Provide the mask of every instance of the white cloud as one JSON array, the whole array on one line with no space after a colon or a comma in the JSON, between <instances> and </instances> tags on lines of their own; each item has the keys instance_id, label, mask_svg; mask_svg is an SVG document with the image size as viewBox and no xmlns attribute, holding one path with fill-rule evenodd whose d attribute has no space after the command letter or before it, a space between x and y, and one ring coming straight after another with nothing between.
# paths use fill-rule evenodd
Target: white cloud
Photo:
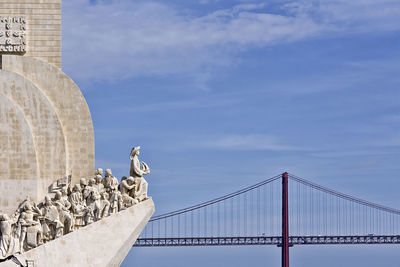
<instances>
[{"instance_id":1,"label":"white cloud","mask_svg":"<svg viewBox=\"0 0 400 267\"><path fill-rule=\"evenodd\" d=\"M367 0L356 0L352 1L337 0L333 1L322 2L319 10L326 21L330 21L342 27L349 28L354 31L374 31L399 30L400 27L398 19L400 15L400 4L398 1L388 0L379 1Z\"/></svg>"},{"instance_id":2,"label":"white cloud","mask_svg":"<svg viewBox=\"0 0 400 267\"><path fill-rule=\"evenodd\" d=\"M191 99L187 100L174 101L162 102L157 102L146 104L139 104L135 105L135 110L130 107L123 107L116 110L124 113L130 112L131 113L154 112L159 112L175 110L182 110L201 109L205 109L227 107L231 107L236 104L239 103L239 99L217 99L213 100L205 99Z\"/></svg>"},{"instance_id":3,"label":"white cloud","mask_svg":"<svg viewBox=\"0 0 400 267\"><path fill-rule=\"evenodd\" d=\"M194 146L206 148L228 150L251 151L291 151L300 150L299 148L284 144L277 137L268 135L258 134L251 134L239 135L231 134L228 135L216 137L212 140L208 140L197 142L193 142Z\"/></svg>"},{"instance_id":4,"label":"white cloud","mask_svg":"<svg viewBox=\"0 0 400 267\"><path fill-rule=\"evenodd\" d=\"M277 91L282 93L297 94L311 94L323 91L329 91L346 90L350 88L368 88L372 86L376 87L379 83L381 86L386 83L400 84L400 77L398 74L398 68L400 57L393 54L391 58L382 58L378 60L374 60L346 61L342 63L340 68L336 69L330 69L328 73L320 73L318 72L306 75L290 80L280 80L273 84L267 85L267 87L272 88ZM387 99L387 95L383 94L379 96L373 95L372 97L377 101L382 101ZM366 95L362 98L365 100L370 96ZM340 111L336 111L336 115L340 114Z\"/></svg>"},{"instance_id":5,"label":"white cloud","mask_svg":"<svg viewBox=\"0 0 400 267\"><path fill-rule=\"evenodd\" d=\"M306 14L312 17L317 22L322 25L326 29L349 32L371 32L376 31L399 30L400 26L398 22L398 18L400 14L400 2L395 0L383 0L379 1L369 0L354 0L350 1L344 0L316 0L312 1L306 0L299 0L283 5L289 13L299 16Z\"/></svg>"},{"instance_id":6,"label":"white cloud","mask_svg":"<svg viewBox=\"0 0 400 267\"><path fill-rule=\"evenodd\" d=\"M260 47L285 42L291 42L308 38L327 32L393 30L399 29L398 16L400 12L400 4L393 1L380 1L362 0L348 1L338 0L305 2L301 1L283 5L281 14L267 12L268 5L260 4L243 4L227 9L213 11L201 16L194 16L188 10L182 11L167 5L163 2L122 0L101 2L96 5L90 5L88 0L72 0L63 2L63 68L75 78L89 79L117 79L127 77L145 75L167 75L173 73L197 73L212 72L213 68L217 68L235 63L235 57L239 52L256 46Z\"/></svg>"},{"instance_id":7,"label":"white cloud","mask_svg":"<svg viewBox=\"0 0 400 267\"><path fill-rule=\"evenodd\" d=\"M313 157L325 159L329 158L336 159L348 158L352 157L357 158L371 157L386 156L389 154L398 153L384 150L375 150L371 149L359 150L347 150L339 151L327 150L326 148L326 151L311 153L308 155Z\"/></svg>"},{"instance_id":8,"label":"white cloud","mask_svg":"<svg viewBox=\"0 0 400 267\"><path fill-rule=\"evenodd\" d=\"M318 26L310 19L306 17L292 17L266 13L256 12L263 5L239 5L230 9L216 11L204 16L196 17L181 13L163 4L152 2L116 1L110 4L89 5L86 1L73 0L64 2L64 18L63 23L64 43L64 68L75 77L86 78L100 77L105 78L119 78L123 76L162 74L185 72L218 66L225 66L232 63L232 54L253 45L259 46L284 41L291 41L300 39L313 34L318 31Z\"/></svg>"},{"instance_id":9,"label":"white cloud","mask_svg":"<svg viewBox=\"0 0 400 267\"><path fill-rule=\"evenodd\" d=\"M373 141L369 144L372 146L382 147L391 148L396 148L400 147L400 134L393 134L395 135L387 136L386 138Z\"/></svg>"}]
</instances>

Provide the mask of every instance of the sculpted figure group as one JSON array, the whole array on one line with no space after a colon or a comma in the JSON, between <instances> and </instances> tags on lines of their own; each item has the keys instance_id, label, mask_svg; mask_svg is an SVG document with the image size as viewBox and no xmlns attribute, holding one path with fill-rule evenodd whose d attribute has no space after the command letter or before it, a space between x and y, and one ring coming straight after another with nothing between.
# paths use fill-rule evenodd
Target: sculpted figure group
<instances>
[{"instance_id":1,"label":"sculpted figure group","mask_svg":"<svg viewBox=\"0 0 400 267\"><path fill-rule=\"evenodd\" d=\"M96 170L94 176L88 179L84 178L80 178L80 183L71 187L71 184L67 184L55 191L53 198L46 196L43 202L37 204L26 198L12 215L4 214L0 214L0 260L17 253L21 253L38 246L90 224L110 215L130 207L144 200L148 199L147 192L148 182L142 177L151 172L147 164L139 161L138 156L140 152L140 147L134 147L131 151L130 157L131 161L130 177L121 177L121 183L112 174L111 169L106 169L103 178L103 169L100 168Z\"/></svg>"}]
</instances>

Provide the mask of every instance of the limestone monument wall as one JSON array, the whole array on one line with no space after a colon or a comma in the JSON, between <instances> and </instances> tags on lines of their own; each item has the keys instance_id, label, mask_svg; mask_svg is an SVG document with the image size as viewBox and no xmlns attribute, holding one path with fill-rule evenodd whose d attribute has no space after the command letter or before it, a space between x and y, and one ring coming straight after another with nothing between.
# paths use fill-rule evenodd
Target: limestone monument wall
<instances>
[{"instance_id":1,"label":"limestone monument wall","mask_svg":"<svg viewBox=\"0 0 400 267\"><path fill-rule=\"evenodd\" d=\"M61 0L0 0L0 211L9 213L14 211L18 203L29 196L33 201L42 200L49 191L49 185L63 177L71 175L73 184L77 183L81 177L92 178L94 169L94 135L91 115L87 104L79 88L61 69Z\"/></svg>"},{"instance_id":2,"label":"limestone monument wall","mask_svg":"<svg viewBox=\"0 0 400 267\"><path fill-rule=\"evenodd\" d=\"M24 16L26 21L25 23L26 35L26 52L23 56L30 57L35 57L61 68L61 0L0 0L0 17Z\"/></svg>"},{"instance_id":3,"label":"limestone monument wall","mask_svg":"<svg viewBox=\"0 0 400 267\"><path fill-rule=\"evenodd\" d=\"M0 267L15 266L16 261L32 263L36 266L101 266L108 267L120 265L154 212L154 203L147 194L148 184L143 176L150 173L149 165L139 160L140 146L133 147L129 157L131 161L129 178L118 179L112 175L111 169L105 169L104 176L101 167L94 172L94 133L91 115L87 104L79 88L61 69L61 0L0 0L0 231Z\"/></svg>"}]
</instances>

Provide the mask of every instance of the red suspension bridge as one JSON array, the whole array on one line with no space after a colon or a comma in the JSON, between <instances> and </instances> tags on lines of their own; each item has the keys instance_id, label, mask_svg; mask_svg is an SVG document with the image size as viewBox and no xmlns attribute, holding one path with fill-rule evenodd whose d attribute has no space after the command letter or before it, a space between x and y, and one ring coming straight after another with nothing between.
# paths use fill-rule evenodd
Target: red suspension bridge
<instances>
[{"instance_id":1,"label":"red suspension bridge","mask_svg":"<svg viewBox=\"0 0 400 267\"><path fill-rule=\"evenodd\" d=\"M181 246L220 246L243 245L275 245L282 248L282 267L289 267L289 247L297 245L394 244L400 244L400 210L390 208L363 200L329 189L288 173L284 173L254 185L235 192L194 206L168 213L152 217L142 234L133 246L142 247Z\"/></svg>"}]
</instances>

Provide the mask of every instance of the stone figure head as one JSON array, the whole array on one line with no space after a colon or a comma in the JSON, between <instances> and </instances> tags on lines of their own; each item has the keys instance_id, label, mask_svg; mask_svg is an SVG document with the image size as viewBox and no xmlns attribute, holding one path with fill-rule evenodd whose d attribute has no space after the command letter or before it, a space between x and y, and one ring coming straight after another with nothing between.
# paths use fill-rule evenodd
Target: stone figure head
<instances>
[{"instance_id":1,"label":"stone figure head","mask_svg":"<svg viewBox=\"0 0 400 267\"><path fill-rule=\"evenodd\" d=\"M80 184L75 184L73 188L73 192L80 192L81 191L81 187Z\"/></svg>"},{"instance_id":2,"label":"stone figure head","mask_svg":"<svg viewBox=\"0 0 400 267\"><path fill-rule=\"evenodd\" d=\"M101 175L96 175L95 179L97 183L98 184L102 183L102 179L103 179Z\"/></svg>"},{"instance_id":3,"label":"stone figure head","mask_svg":"<svg viewBox=\"0 0 400 267\"><path fill-rule=\"evenodd\" d=\"M62 193L59 191L57 191L55 195L55 199L58 200L60 200L62 196Z\"/></svg>"},{"instance_id":4,"label":"stone figure head","mask_svg":"<svg viewBox=\"0 0 400 267\"><path fill-rule=\"evenodd\" d=\"M97 170L96 168L95 174L96 176L99 175L101 176L103 173L103 169L102 168L98 168Z\"/></svg>"},{"instance_id":5,"label":"stone figure head","mask_svg":"<svg viewBox=\"0 0 400 267\"><path fill-rule=\"evenodd\" d=\"M49 196L45 196L45 200L44 201L45 205L51 205L52 204L51 199Z\"/></svg>"},{"instance_id":6,"label":"stone figure head","mask_svg":"<svg viewBox=\"0 0 400 267\"><path fill-rule=\"evenodd\" d=\"M133 184L134 183L134 179L131 175L128 179L127 177L127 181L129 184Z\"/></svg>"},{"instance_id":7,"label":"stone figure head","mask_svg":"<svg viewBox=\"0 0 400 267\"><path fill-rule=\"evenodd\" d=\"M96 182L94 178L90 178L92 179L89 179L88 185L91 186L93 186Z\"/></svg>"},{"instance_id":8,"label":"stone figure head","mask_svg":"<svg viewBox=\"0 0 400 267\"><path fill-rule=\"evenodd\" d=\"M140 151L141 147L139 146L135 147L133 147L131 151L130 157L138 156L140 153Z\"/></svg>"},{"instance_id":9,"label":"stone figure head","mask_svg":"<svg viewBox=\"0 0 400 267\"><path fill-rule=\"evenodd\" d=\"M32 206L30 202L31 201L27 201L24 206L24 210L27 211L31 211L32 210Z\"/></svg>"},{"instance_id":10,"label":"stone figure head","mask_svg":"<svg viewBox=\"0 0 400 267\"><path fill-rule=\"evenodd\" d=\"M1 221L8 221L9 219L9 218L8 214L3 214L0 218Z\"/></svg>"},{"instance_id":11,"label":"stone figure head","mask_svg":"<svg viewBox=\"0 0 400 267\"><path fill-rule=\"evenodd\" d=\"M80 185L83 187L87 186L87 184L88 184L86 179L84 178L80 178Z\"/></svg>"},{"instance_id":12,"label":"stone figure head","mask_svg":"<svg viewBox=\"0 0 400 267\"><path fill-rule=\"evenodd\" d=\"M61 190L62 197L63 196L67 196L68 194L68 192L67 187L63 187Z\"/></svg>"},{"instance_id":13,"label":"stone figure head","mask_svg":"<svg viewBox=\"0 0 400 267\"><path fill-rule=\"evenodd\" d=\"M106 169L105 172L105 177L112 177L112 173L111 169Z\"/></svg>"}]
</instances>

